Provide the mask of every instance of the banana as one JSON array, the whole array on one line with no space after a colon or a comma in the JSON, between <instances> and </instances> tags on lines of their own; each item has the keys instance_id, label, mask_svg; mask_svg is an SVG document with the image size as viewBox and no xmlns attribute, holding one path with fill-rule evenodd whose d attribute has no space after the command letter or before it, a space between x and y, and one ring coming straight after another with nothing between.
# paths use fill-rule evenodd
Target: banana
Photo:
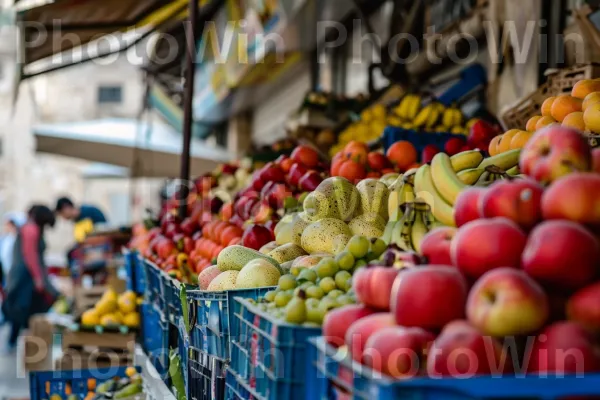
<instances>
[{"instance_id":1,"label":"banana","mask_svg":"<svg viewBox=\"0 0 600 400\"><path fill-rule=\"evenodd\" d=\"M454 209L441 197L434 184L431 173L431 168L429 165L425 164L418 169L415 178L414 188L417 198L426 202L431 207L431 211L436 220L447 226L455 226L454 213Z\"/></svg>"},{"instance_id":2,"label":"banana","mask_svg":"<svg viewBox=\"0 0 600 400\"><path fill-rule=\"evenodd\" d=\"M411 99L411 101L407 107L407 118L408 120L412 120L416 118L416 117L419 112L421 105L421 100L420 96L414 95L413 95Z\"/></svg>"},{"instance_id":3,"label":"banana","mask_svg":"<svg viewBox=\"0 0 600 400\"><path fill-rule=\"evenodd\" d=\"M465 189L466 185L461 181L452 167L452 164L449 156L445 153L437 153L431 161L431 174L434 184L438 191L449 204L453 205L461 191Z\"/></svg>"},{"instance_id":4,"label":"banana","mask_svg":"<svg viewBox=\"0 0 600 400\"><path fill-rule=\"evenodd\" d=\"M483 155L480 151L476 150L471 150L467 151L464 151L455 155L450 158L453 170L457 172L464 170L478 167L484 159Z\"/></svg>"},{"instance_id":5,"label":"banana","mask_svg":"<svg viewBox=\"0 0 600 400\"><path fill-rule=\"evenodd\" d=\"M484 159L478 166L480 168L485 168L492 165L496 166L505 171L512 168L518 164L521 151L521 149L513 149L495 156Z\"/></svg>"},{"instance_id":6,"label":"banana","mask_svg":"<svg viewBox=\"0 0 600 400\"><path fill-rule=\"evenodd\" d=\"M462 124L462 119L463 119L461 111L454 107L452 107L445 110L442 119L443 124L446 128L451 129Z\"/></svg>"},{"instance_id":7,"label":"banana","mask_svg":"<svg viewBox=\"0 0 600 400\"><path fill-rule=\"evenodd\" d=\"M505 179L508 175L502 170L495 166L489 166L484 169L484 172L476 183L476 185L481 186L487 186L491 184L500 179Z\"/></svg>"},{"instance_id":8,"label":"banana","mask_svg":"<svg viewBox=\"0 0 600 400\"><path fill-rule=\"evenodd\" d=\"M411 235L411 231L414 221L415 214L414 210L412 206L408 206L405 211L404 215L395 223L394 229L392 235L392 243L396 245L401 249L405 251L412 251Z\"/></svg>"},{"instance_id":9,"label":"banana","mask_svg":"<svg viewBox=\"0 0 600 400\"><path fill-rule=\"evenodd\" d=\"M429 115L427 120L426 127L432 129L436 124L440 117L444 111L444 106L438 103L434 103L433 105L432 103L432 110Z\"/></svg>"},{"instance_id":10,"label":"banana","mask_svg":"<svg viewBox=\"0 0 600 400\"><path fill-rule=\"evenodd\" d=\"M384 231L384 233L381 239L388 245L392 242L392 235L394 231L394 227L395 227L397 221L391 220L389 220Z\"/></svg>"},{"instance_id":11,"label":"banana","mask_svg":"<svg viewBox=\"0 0 600 400\"><path fill-rule=\"evenodd\" d=\"M409 104L411 101L411 95L406 95L401 101L397 108L397 113L400 118L404 119L408 119L408 115L407 112Z\"/></svg>"},{"instance_id":12,"label":"banana","mask_svg":"<svg viewBox=\"0 0 600 400\"><path fill-rule=\"evenodd\" d=\"M411 242L413 250L417 252L417 253L421 253L421 243L425 235L432 229L431 227L433 224L433 217L431 214L430 208L428 204L424 202L414 202L415 212L415 219L411 229Z\"/></svg>"},{"instance_id":13,"label":"banana","mask_svg":"<svg viewBox=\"0 0 600 400\"><path fill-rule=\"evenodd\" d=\"M450 133L454 134L458 134L468 136L469 134L468 130L461 126L455 126L451 129Z\"/></svg>"},{"instance_id":14,"label":"banana","mask_svg":"<svg viewBox=\"0 0 600 400\"><path fill-rule=\"evenodd\" d=\"M469 168L471 169L466 169L459 172L457 174L459 178L464 184L469 185L474 185L482 175L485 171L485 169L479 168Z\"/></svg>"},{"instance_id":15,"label":"banana","mask_svg":"<svg viewBox=\"0 0 600 400\"><path fill-rule=\"evenodd\" d=\"M425 127L430 119L431 114L434 112L434 108L432 104L427 105L427 106L420 110L416 117L415 117L413 121L413 125L418 128Z\"/></svg>"},{"instance_id":16,"label":"banana","mask_svg":"<svg viewBox=\"0 0 600 400\"><path fill-rule=\"evenodd\" d=\"M388 215L390 216L390 220L398 221L400 217L401 208L404 204L413 202L415 200L414 185L411 181L412 180L411 176L403 176L398 178L390 188L390 194L388 198Z\"/></svg>"},{"instance_id":17,"label":"banana","mask_svg":"<svg viewBox=\"0 0 600 400\"><path fill-rule=\"evenodd\" d=\"M511 176L516 176L520 174L521 173L520 170L519 165L517 165L507 170L506 173Z\"/></svg>"}]
</instances>

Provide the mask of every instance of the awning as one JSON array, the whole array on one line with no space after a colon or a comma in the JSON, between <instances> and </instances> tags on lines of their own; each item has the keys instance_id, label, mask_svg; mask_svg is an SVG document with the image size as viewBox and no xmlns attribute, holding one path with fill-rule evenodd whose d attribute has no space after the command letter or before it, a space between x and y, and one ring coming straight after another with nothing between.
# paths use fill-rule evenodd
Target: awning
<instances>
[{"instance_id":1,"label":"awning","mask_svg":"<svg viewBox=\"0 0 600 400\"><path fill-rule=\"evenodd\" d=\"M178 177L180 170L180 155L182 151L182 136L172 128L160 122L142 122L132 119L106 119L102 120L74 123L47 124L35 126L33 130L36 137L38 152L48 153L130 168L132 177ZM219 163L231 161L232 157L225 149L208 145L194 138L191 144L191 176L197 176L213 170Z\"/></svg>"},{"instance_id":2,"label":"awning","mask_svg":"<svg viewBox=\"0 0 600 400\"><path fill-rule=\"evenodd\" d=\"M82 178L87 180L96 179L125 178L129 178L130 173L128 168L116 166L108 164L100 163L93 163L88 166L84 167L81 174Z\"/></svg>"},{"instance_id":3,"label":"awning","mask_svg":"<svg viewBox=\"0 0 600 400\"><path fill-rule=\"evenodd\" d=\"M18 20L22 29L22 52L21 59L25 67L23 79L92 59L126 50L151 34L157 29L187 16L188 0L104 0L100 1L90 0L56 0L49 4L23 10L18 14ZM198 0L202 5L207 0Z\"/></svg>"}]
</instances>

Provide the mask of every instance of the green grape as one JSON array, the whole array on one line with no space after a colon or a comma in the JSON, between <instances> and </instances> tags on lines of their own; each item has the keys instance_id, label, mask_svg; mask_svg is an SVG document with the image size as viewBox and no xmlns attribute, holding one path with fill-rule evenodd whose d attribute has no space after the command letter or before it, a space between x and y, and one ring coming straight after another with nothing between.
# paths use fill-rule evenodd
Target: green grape
<instances>
[{"instance_id":1,"label":"green grape","mask_svg":"<svg viewBox=\"0 0 600 400\"><path fill-rule=\"evenodd\" d=\"M355 263L355 259L351 252L347 251L343 251L343 252L337 255L336 257L336 261L339 266L341 270L349 271L354 267Z\"/></svg>"},{"instance_id":2,"label":"green grape","mask_svg":"<svg viewBox=\"0 0 600 400\"><path fill-rule=\"evenodd\" d=\"M368 253L370 246L370 242L366 237L362 236L353 236L350 240L346 246L346 250L347 250L353 255L356 260L363 257Z\"/></svg>"}]
</instances>

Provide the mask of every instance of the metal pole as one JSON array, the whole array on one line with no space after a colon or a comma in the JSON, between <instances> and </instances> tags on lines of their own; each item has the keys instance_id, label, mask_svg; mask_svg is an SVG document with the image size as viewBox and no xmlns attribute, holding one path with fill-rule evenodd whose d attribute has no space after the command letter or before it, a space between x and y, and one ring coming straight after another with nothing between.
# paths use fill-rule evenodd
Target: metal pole
<instances>
[{"instance_id":1,"label":"metal pole","mask_svg":"<svg viewBox=\"0 0 600 400\"><path fill-rule=\"evenodd\" d=\"M187 183L190 177L190 146L192 133L193 119L193 101L194 89L196 46L196 39L198 11L198 0L189 0L189 23L185 31L186 37L186 60L184 96L183 144L181 157L180 190L180 206L179 215L182 220L187 216L187 200L189 193Z\"/></svg>"}]
</instances>

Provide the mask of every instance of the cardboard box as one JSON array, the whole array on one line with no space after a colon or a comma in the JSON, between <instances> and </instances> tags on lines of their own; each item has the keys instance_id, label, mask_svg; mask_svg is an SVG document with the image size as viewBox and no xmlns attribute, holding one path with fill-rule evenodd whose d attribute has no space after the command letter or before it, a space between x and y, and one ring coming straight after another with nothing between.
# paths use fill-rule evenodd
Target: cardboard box
<instances>
[{"instance_id":1,"label":"cardboard box","mask_svg":"<svg viewBox=\"0 0 600 400\"><path fill-rule=\"evenodd\" d=\"M24 336L24 363L26 371L37 371L52 370L53 356L53 336L55 332L54 326L48 321L44 315L36 315L31 318L29 322L30 328L28 332Z\"/></svg>"}]
</instances>

